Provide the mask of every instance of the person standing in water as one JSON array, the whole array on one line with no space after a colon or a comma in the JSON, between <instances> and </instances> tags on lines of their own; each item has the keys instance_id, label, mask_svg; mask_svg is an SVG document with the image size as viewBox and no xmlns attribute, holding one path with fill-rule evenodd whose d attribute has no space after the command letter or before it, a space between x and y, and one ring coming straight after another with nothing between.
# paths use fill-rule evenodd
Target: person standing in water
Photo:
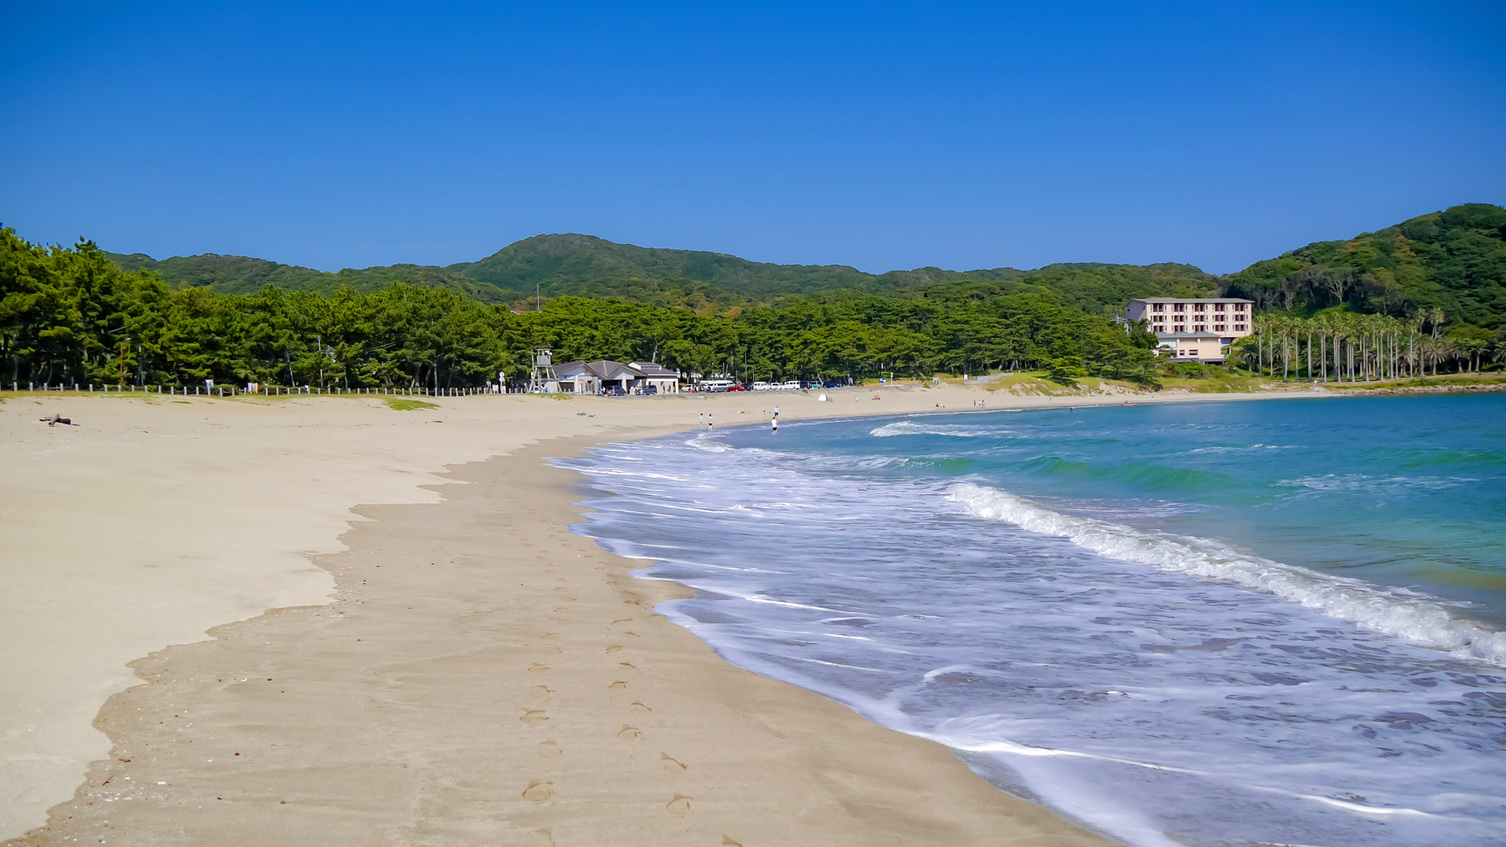
<instances>
[{"instance_id":1,"label":"person standing in water","mask_svg":"<svg viewBox=\"0 0 1506 847\"><path fill-rule=\"evenodd\" d=\"M772 432L773 433L777 434L778 428L778 424L777 411L775 415L771 420Z\"/></svg>"}]
</instances>

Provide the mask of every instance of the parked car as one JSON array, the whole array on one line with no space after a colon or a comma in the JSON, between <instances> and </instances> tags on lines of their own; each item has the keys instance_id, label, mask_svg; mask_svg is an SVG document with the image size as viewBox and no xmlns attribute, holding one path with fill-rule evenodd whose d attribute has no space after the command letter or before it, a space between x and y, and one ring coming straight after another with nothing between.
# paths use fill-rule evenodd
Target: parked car
<instances>
[{"instance_id":1,"label":"parked car","mask_svg":"<svg viewBox=\"0 0 1506 847\"><path fill-rule=\"evenodd\" d=\"M770 383L763 381L756 381L752 383L751 388L754 391L767 391L772 389L773 387Z\"/></svg>"},{"instance_id":2,"label":"parked car","mask_svg":"<svg viewBox=\"0 0 1506 847\"><path fill-rule=\"evenodd\" d=\"M836 380L828 380L821 383L821 388L835 388L844 387L844 383Z\"/></svg>"},{"instance_id":3,"label":"parked car","mask_svg":"<svg viewBox=\"0 0 1506 847\"><path fill-rule=\"evenodd\" d=\"M725 390L729 392L740 392L749 390L745 387L737 384L729 385Z\"/></svg>"}]
</instances>

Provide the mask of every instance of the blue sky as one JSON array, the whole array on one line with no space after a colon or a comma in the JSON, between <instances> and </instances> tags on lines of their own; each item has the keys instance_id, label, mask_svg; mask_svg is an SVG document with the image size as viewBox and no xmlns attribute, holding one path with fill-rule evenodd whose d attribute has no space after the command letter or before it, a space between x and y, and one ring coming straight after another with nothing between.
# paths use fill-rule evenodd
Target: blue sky
<instances>
[{"instance_id":1,"label":"blue sky","mask_svg":"<svg viewBox=\"0 0 1506 847\"><path fill-rule=\"evenodd\" d=\"M67 244L84 235L109 250L165 256L210 252L249 255L330 270L401 262L444 264L478 259L517 239L544 232L583 232L630 244L720 251L768 262L849 264L871 272L914 267L1034 267L1055 261L1189 262L1222 274L1315 240L1343 238L1462 202L1506 203L1506 3L1492 2L520 4L150 3L7 4L0 34L1 150L0 221L28 240Z\"/></svg>"}]
</instances>

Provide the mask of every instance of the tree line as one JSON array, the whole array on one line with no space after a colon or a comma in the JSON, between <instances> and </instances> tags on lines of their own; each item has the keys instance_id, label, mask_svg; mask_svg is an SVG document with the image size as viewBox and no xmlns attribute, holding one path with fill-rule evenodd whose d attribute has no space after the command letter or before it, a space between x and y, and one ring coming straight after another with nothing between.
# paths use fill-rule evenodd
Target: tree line
<instances>
[{"instance_id":1,"label":"tree line","mask_svg":"<svg viewBox=\"0 0 1506 847\"><path fill-rule=\"evenodd\" d=\"M1439 374L1440 370L1459 372L1479 371L1485 362L1506 362L1506 338L1488 339L1472 333L1446 333L1447 315L1441 308L1421 309L1405 317L1328 310L1309 317L1272 311L1253 316L1254 335L1237 344L1237 356L1251 371L1288 378L1343 382L1369 381Z\"/></svg>"},{"instance_id":2,"label":"tree line","mask_svg":"<svg viewBox=\"0 0 1506 847\"><path fill-rule=\"evenodd\" d=\"M212 379L221 384L309 385L324 388L450 388L482 386L503 372L516 381L526 377L532 349L550 347L556 360L655 361L686 373L727 373L741 379L871 378L883 374L981 373L991 369L1048 370L1061 382L1090 375L1153 382L1159 372L1153 337L1063 303L1050 293L1015 293L983 298L937 299L837 292L709 313L606 298L558 297L532 312L483 303L447 288L398 284L365 294L347 286L325 294L265 287L253 294L220 294L207 287L172 288L151 270L123 270L87 239L70 248L29 244L4 227L0 239L0 382L185 386Z\"/></svg>"}]
</instances>

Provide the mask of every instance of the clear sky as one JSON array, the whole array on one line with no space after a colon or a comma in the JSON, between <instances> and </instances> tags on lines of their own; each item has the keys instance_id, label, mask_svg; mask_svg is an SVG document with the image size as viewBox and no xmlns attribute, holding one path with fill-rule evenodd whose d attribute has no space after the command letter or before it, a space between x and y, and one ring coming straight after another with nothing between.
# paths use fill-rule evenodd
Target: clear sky
<instances>
[{"instance_id":1,"label":"clear sky","mask_svg":"<svg viewBox=\"0 0 1506 847\"><path fill-rule=\"evenodd\" d=\"M478 259L517 239L544 232L582 232L647 246L716 250L768 262L849 264L862 269L1032 267L1056 261L1189 262L1222 274L1315 240L1343 238L1462 202L1506 203L1506 2L888 3L310 3L6 3L1 7L0 221L31 241L68 244L85 235L109 250L165 256L210 252L249 255L329 270L404 262L443 264Z\"/></svg>"}]
</instances>

